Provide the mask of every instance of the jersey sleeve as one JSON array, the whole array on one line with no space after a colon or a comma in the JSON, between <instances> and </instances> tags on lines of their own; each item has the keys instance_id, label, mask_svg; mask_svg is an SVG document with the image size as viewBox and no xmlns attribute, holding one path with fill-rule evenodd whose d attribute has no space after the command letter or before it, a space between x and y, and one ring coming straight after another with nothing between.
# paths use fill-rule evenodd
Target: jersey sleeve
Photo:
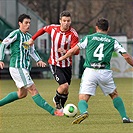
<instances>
[{"instance_id":1,"label":"jersey sleeve","mask_svg":"<svg viewBox=\"0 0 133 133\"><path fill-rule=\"evenodd\" d=\"M34 45L33 45L31 46L30 47L30 56L37 62L43 59L41 59L41 58L35 49Z\"/></svg>"},{"instance_id":2,"label":"jersey sleeve","mask_svg":"<svg viewBox=\"0 0 133 133\"><path fill-rule=\"evenodd\" d=\"M88 39L86 35L85 37L83 37L77 45L80 49L85 49L88 43Z\"/></svg>"},{"instance_id":3,"label":"jersey sleeve","mask_svg":"<svg viewBox=\"0 0 133 133\"><path fill-rule=\"evenodd\" d=\"M0 61L3 61L4 59L5 53L5 49L14 42L17 38L17 34L10 33L2 42L0 45Z\"/></svg>"},{"instance_id":4,"label":"jersey sleeve","mask_svg":"<svg viewBox=\"0 0 133 133\"><path fill-rule=\"evenodd\" d=\"M114 51L119 52L117 53L123 54L127 52L121 44L116 40L115 39L114 46Z\"/></svg>"},{"instance_id":5,"label":"jersey sleeve","mask_svg":"<svg viewBox=\"0 0 133 133\"><path fill-rule=\"evenodd\" d=\"M32 37L33 41L34 40L38 37L45 33L44 29L42 28L36 32Z\"/></svg>"},{"instance_id":6,"label":"jersey sleeve","mask_svg":"<svg viewBox=\"0 0 133 133\"><path fill-rule=\"evenodd\" d=\"M46 32L49 34L51 33L51 29L52 25L47 25L49 26L46 26L37 31L32 37L33 41L34 40Z\"/></svg>"},{"instance_id":7,"label":"jersey sleeve","mask_svg":"<svg viewBox=\"0 0 133 133\"><path fill-rule=\"evenodd\" d=\"M73 48L76 44L77 46L78 41L79 43L79 38L77 33L78 32L74 31L74 36L73 34L72 38L71 46L69 47ZM77 55L79 54L79 51L78 51L74 54Z\"/></svg>"}]
</instances>

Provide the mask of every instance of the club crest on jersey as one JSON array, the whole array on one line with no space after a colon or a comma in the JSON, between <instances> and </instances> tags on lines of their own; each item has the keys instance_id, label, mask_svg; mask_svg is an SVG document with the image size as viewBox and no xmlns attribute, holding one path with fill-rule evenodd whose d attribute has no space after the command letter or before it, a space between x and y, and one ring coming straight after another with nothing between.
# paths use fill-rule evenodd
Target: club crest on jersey
<instances>
[{"instance_id":1,"label":"club crest on jersey","mask_svg":"<svg viewBox=\"0 0 133 133\"><path fill-rule=\"evenodd\" d=\"M26 42L23 42L22 45L27 51L29 47L29 44Z\"/></svg>"}]
</instances>

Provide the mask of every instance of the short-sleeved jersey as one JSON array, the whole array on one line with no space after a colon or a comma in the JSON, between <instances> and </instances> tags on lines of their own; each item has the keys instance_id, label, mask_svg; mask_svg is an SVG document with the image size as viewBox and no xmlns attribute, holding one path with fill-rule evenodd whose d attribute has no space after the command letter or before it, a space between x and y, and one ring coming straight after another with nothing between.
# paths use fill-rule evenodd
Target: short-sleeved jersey
<instances>
[{"instance_id":1,"label":"short-sleeved jersey","mask_svg":"<svg viewBox=\"0 0 133 133\"><path fill-rule=\"evenodd\" d=\"M31 62L30 57L32 57L36 62L40 60L41 60L41 59L36 51L33 44L33 46L24 45L23 42L24 42L28 41L31 37L32 36L28 33L25 34L23 33L18 29L16 30L15 30L8 35L2 42L0 46L0 60L2 61L4 60L5 50L7 47L10 48L10 67L22 68L26 68L26 69L30 70L31 66Z\"/></svg>"},{"instance_id":2,"label":"short-sleeved jersey","mask_svg":"<svg viewBox=\"0 0 133 133\"><path fill-rule=\"evenodd\" d=\"M50 33L51 39L51 48L50 57L48 61L49 64L56 65L60 67L68 67L72 65L72 57L70 57L64 60L59 62L56 64L57 59L63 55L64 54L62 54L58 52L57 52L59 48L62 48L66 50L67 51L71 48L75 46L79 41L79 38L77 33L75 29L71 27L67 31L63 32L60 29L60 25L56 25L52 24L54 25L49 25L44 27L35 34L32 38L34 40L39 36L45 33L46 31L49 35Z\"/></svg>"},{"instance_id":3,"label":"short-sleeved jersey","mask_svg":"<svg viewBox=\"0 0 133 133\"><path fill-rule=\"evenodd\" d=\"M112 55L113 52L115 51L122 54L122 53L126 53L126 51L123 47L117 40L106 34L100 33L93 33L95 34L85 36L84 38L79 41L81 42L77 44L80 48L81 49L85 49L86 51L86 59L84 65L84 67L100 69L110 69L110 62Z\"/></svg>"}]
</instances>

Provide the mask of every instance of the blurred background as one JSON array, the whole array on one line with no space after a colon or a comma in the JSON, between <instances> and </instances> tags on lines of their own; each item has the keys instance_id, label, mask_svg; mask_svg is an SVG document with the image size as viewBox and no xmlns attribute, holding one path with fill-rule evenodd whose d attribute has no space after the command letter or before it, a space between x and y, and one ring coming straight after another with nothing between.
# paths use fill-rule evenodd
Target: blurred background
<instances>
[{"instance_id":1,"label":"blurred background","mask_svg":"<svg viewBox=\"0 0 133 133\"><path fill-rule=\"evenodd\" d=\"M99 17L104 17L108 19L110 23L110 30L109 35L110 35L118 40L133 57L133 0L0 0L0 41L2 41L10 32L18 27L18 16L23 13L29 14L31 17L31 25L30 32L32 35L39 29L46 25L53 24L59 24L59 14L64 10L69 10L72 15L72 26L76 29L78 33L80 38L88 34L91 34L95 32L95 23ZM121 56L114 52L111 62L111 68L114 73L114 77L133 77L133 70L131 66L127 65ZM35 43L36 43L36 48L41 57L43 61L47 62L50 52L50 38L48 34L44 34L37 39ZM73 57L73 78L81 78L81 75L84 69L83 65L85 57L85 51L82 49L79 55ZM51 73L48 68L43 69L37 68L33 61L33 65L32 74L33 78L52 78ZM6 67L4 70L0 70L0 78L10 78L8 71L8 66L10 58L10 54L9 50L6 50L6 54L5 61Z\"/></svg>"}]
</instances>

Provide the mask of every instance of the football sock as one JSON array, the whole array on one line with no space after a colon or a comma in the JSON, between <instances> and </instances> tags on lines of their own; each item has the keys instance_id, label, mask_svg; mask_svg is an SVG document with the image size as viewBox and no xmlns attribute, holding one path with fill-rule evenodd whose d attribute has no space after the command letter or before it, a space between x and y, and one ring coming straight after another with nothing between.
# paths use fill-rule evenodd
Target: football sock
<instances>
[{"instance_id":1,"label":"football sock","mask_svg":"<svg viewBox=\"0 0 133 133\"><path fill-rule=\"evenodd\" d=\"M61 94L61 104L64 109L64 106L67 100L68 96L68 94Z\"/></svg>"},{"instance_id":2,"label":"football sock","mask_svg":"<svg viewBox=\"0 0 133 133\"><path fill-rule=\"evenodd\" d=\"M64 109L65 102L67 101L68 95L69 94L60 94L56 89L56 94L55 99L56 103L61 103L61 104Z\"/></svg>"},{"instance_id":3,"label":"football sock","mask_svg":"<svg viewBox=\"0 0 133 133\"><path fill-rule=\"evenodd\" d=\"M56 103L59 104L60 104L61 100L61 97L59 93L58 92L57 90L56 93L56 94L54 98Z\"/></svg>"},{"instance_id":4,"label":"football sock","mask_svg":"<svg viewBox=\"0 0 133 133\"><path fill-rule=\"evenodd\" d=\"M78 108L80 112L80 114L82 114L86 112L87 112L88 106L87 102L84 100L80 100L78 103Z\"/></svg>"},{"instance_id":5,"label":"football sock","mask_svg":"<svg viewBox=\"0 0 133 133\"><path fill-rule=\"evenodd\" d=\"M18 99L19 99L18 96L17 92L12 92L7 95L7 96L0 100L0 106L2 106L6 104L10 103Z\"/></svg>"},{"instance_id":6,"label":"football sock","mask_svg":"<svg viewBox=\"0 0 133 133\"><path fill-rule=\"evenodd\" d=\"M40 95L41 94L36 94L36 95L32 97L32 98L37 105L42 108L49 112L51 115L55 115L54 114L55 109L46 102Z\"/></svg>"},{"instance_id":7,"label":"football sock","mask_svg":"<svg viewBox=\"0 0 133 133\"><path fill-rule=\"evenodd\" d=\"M113 103L115 108L117 109L120 114L120 115L123 119L124 117L127 118L126 112L125 109L124 104L121 98L119 97L117 97L113 99Z\"/></svg>"}]
</instances>

